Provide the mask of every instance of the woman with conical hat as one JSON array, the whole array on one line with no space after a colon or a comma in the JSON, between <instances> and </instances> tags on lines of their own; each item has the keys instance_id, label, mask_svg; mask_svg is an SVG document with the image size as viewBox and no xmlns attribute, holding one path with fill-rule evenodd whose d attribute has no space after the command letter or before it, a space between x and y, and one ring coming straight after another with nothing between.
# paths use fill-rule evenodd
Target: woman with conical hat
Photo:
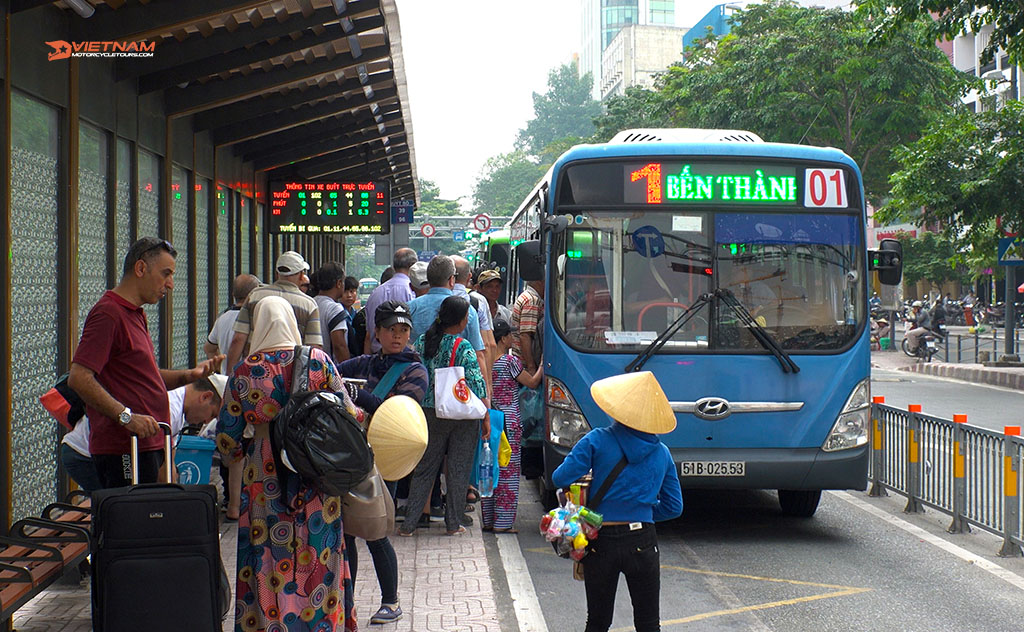
<instances>
[{"instance_id":1,"label":"woman with conical hat","mask_svg":"<svg viewBox=\"0 0 1024 632\"><path fill-rule=\"evenodd\" d=\"M590 389L594 400L613 420L612 425L594 429L581 439L551 476L557 487L566 488L592 470L591 493L599 489L621 460L626 462L598 506L588 507L603 515L604 521L597 538L590 542L583 560L587 606L586 632L606 632L612 623L619 573L625 574L634 612L634 627L637 632L660 631L660 559L654 523L678 517L682 511L682 497L675 465L668 449L656 435L670 433L676 426L675 416L665 394L651 372L639 372L615 376L595 382Z\"/></svg>"}]
</instances>

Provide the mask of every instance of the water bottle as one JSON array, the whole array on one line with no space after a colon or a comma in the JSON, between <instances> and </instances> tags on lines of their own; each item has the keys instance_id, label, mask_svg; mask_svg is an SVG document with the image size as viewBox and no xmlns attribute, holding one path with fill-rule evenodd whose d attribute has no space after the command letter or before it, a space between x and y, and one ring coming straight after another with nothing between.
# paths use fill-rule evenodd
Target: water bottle
<instances>
[{"instance_id":1,"label":"water bottle","mask_svg":"<svg viewBox=\"0 0 1024 632\"><path fill-rule=\"evenodd\" d=\"M489 442L484 441L480 455L479 477L479 492L481 497L492 497L495 485L494 476L494 463L493 454Z\"/></svg>"}]
</instances>

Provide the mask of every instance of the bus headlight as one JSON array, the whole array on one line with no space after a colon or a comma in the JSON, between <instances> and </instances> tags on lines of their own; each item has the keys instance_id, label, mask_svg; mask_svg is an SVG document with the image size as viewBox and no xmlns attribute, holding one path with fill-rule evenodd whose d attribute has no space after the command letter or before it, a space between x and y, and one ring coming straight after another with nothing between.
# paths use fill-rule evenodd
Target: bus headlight
<instances>
[{"instance_id":1,"label":"bus headlight","mask_svg":"<svg viewBox=\"0 0 1024 632\"><path fill-rule=\"evenodd\" d=\"M868 378L858 383L853 390L821 448L827 452L843 450L862 446L868 442L868 430L870 426L870 383Z\"/></svg>"},{"instance_id":2,"label":"bus headlight","mask_svg":"<svg viewBox=\"0 0 1024 632\"><path fill-rule=\"evenodd\" d=\"M555 378L547 377L546 402L546 409L548 439L551 443L572 448L591 428L569 391L561 381Z\"/></svg>"}]
</instances>

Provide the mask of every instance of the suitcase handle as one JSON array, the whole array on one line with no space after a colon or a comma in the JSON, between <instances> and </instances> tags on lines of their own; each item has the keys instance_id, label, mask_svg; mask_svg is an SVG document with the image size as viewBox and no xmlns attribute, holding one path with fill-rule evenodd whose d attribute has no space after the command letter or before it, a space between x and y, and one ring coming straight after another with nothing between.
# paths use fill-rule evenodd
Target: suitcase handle
<instances>
[{"instance_id":1,"label":"suitcase handle","mask_svg":"<svg viewBox=\"0 0 1024 632\"><path fill-rule=\"evenodd\" d=\"M165 463L168 483L173 480L172 471L173 463L171 445L171 427L169 423L163 422L157 422L163 432L165 441ZM138 436L133 433L130 435L131 447L130 451L131 459L131 474L133 486L139 484L138 451Z\"/></svg>"}]
</instances>

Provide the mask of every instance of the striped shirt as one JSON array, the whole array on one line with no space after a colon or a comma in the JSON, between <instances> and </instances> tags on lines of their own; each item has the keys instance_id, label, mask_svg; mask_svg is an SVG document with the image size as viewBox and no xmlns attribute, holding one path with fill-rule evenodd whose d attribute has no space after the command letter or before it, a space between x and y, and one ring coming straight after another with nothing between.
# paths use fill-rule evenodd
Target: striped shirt
<instances>
[{"instance_id":1,"label":"striped shirt","mask_svg":"<svg viewBox=\"0 0 1024 632\"><path fill-rule=\"evenodd\" d=\"M510 323L512 339L511 351L515 356L522 357L521 349L520 334L524 333L536 335L539 322L543 312L543 299L532 286L526 286L525 290L518 297L515 302ZM539 357L533 360L538 361Z\"/></svg>"},{"instance_id":2,"label":"striped shirt","mask_svg":"<svg viewBox=\"0 0 1024 632\"><path fill-rule=\"evenodd\" d=\"M279 280L271 284L258 287L251 292L239 311L234 327L234 331L248 336L251 332L251 317L252 311L259 300L268 296L277 296L285 299L293 307L299 332L303 337L303 344L308 345L314 345L323 346L322 330L318 307L316 301L301 291L296 284ZM248 342L247 340L243 356L248 354Z\"/></svg>"}]
</instances>

